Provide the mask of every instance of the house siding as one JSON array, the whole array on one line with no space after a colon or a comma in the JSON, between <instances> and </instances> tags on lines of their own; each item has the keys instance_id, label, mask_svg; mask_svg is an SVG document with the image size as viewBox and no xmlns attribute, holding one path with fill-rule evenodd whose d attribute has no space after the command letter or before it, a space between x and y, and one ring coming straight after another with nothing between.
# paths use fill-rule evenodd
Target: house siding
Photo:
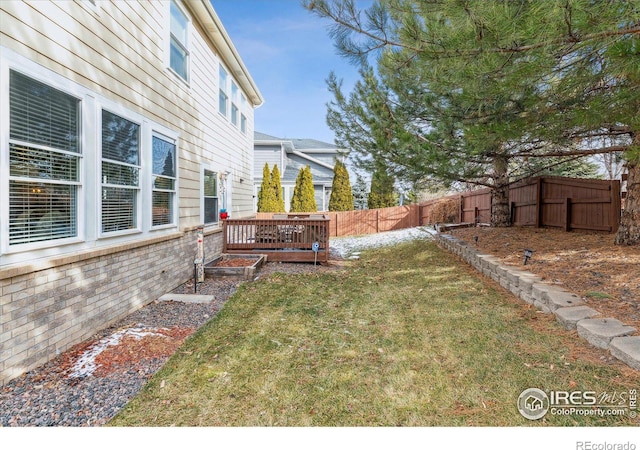
<instances>
[{"instance_id":1,"label":"house siding","mask_svg":"<svg viewBox=\"0 0 640 450\"><path fill-rule=\"evenodd\" d=\"M270 171L277 164L281 173L286 169L282 165L282 151L280 145L267 146L265 145L254 151L254 173L255 181L262 180L262 175L265 164L269 164Z\"/></svg>"},{"instance_id":2,"label":"house siding","mask_svg":"<svg viewBox=\"0 0 640 450\"><path fill-rule=\"evenodd\" d=\"M158 242L124 244L115 251L103 250L80 256L76 255L64 258L53 267L7 278L0 280L0 385L15 377L48 361L55 355L68 349L176 287L176 280L186 281L193 276L193 258L195 253L196 231L180 233ZM221 254L222 246L222 234L218 231L206 237L205 255Z\"/></svg>"},{"instance_id":3,"label":"house siding","mask_svg":"<svg viewBox=\"0 0 640 450\"><path fill-rule=\"evenodd\" d=\"M296 155L288 155L288 160L287 169L285 177L285 181L289 182L293 180L294 184L300 169L309 166L312 174L314 184L327 182L330 184L333 178L333 173L332 169L329 169L318 164Z\"/></svg>"},{"instance_id":4,"label":"house siding","mask_svg":"<svg viewBox=\"0 0 640 450\"><path fill-rule=\"evenodd\" d=\"M253 214L253 147L254 105L250 100L242 111L247 120L245 134L218 112L218 67L232 62L224 60L204 29L193 2L182 3L190 19L189 48L189 78L187 83L168 68L169 2L99 2L97 7L83 1L1 1L0 6L0 88L3 98L8 90L8 70L20 70L44 83L54 77L85 92L81 105L83 132L82 203L80 207L81 241L57 247L0 253L0 384L45 362L66 349L174 288L191 277L196 246L195 228L202 223L202 201L201 180L203 167L228 175L232 217L243 217ZM109 237L98 235L97 222L100 183L94 179L100 165L98 124L100 109L113 104L153 124L156 131L166 130L177 137L177 224L156 230L146 227L141 233ZM206 255L219 255L223 247L220 226L206 228ZM8 154L8 120L0 118L1 156ZM1 191L8 187L8 169L0 168ZM0 243L6 239L7 218L0 218ZM6 97L0 106L5 117L8 110ZM252 97L239 84L239 88L248 100Z\"/></svg>"}]
</instances>

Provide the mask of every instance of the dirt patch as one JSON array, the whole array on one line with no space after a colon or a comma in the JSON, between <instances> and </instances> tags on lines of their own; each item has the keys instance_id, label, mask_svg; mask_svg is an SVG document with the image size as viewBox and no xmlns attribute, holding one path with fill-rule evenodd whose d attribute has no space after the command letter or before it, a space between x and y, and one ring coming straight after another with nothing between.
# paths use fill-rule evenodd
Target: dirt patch
<instances>
[{"instance_id":1,"label":"dirt patch","mask_svg":"<svg viewBox=\"0 0 640 450\"><path fill-rule=\"evenodd\" d=\"M227 259L223 258L211 266L214 267L246 267L251 266L256 263L257 259L237 258L231 258Z\"/></svg>"},{"instance_id":2,"label":"dirt patch","mask_svg":"<svg viewBox=\"0 0 640 450\"><path fill-rule=\"evenodd\" d=\"M454 230L450 233L485 252L498 257L507 265L516 266L541 276L545 282L559 285L583 298L586 304L600 312L605 317L613 317L640 331L640 246L614 246L614 235L610 234L577 232L565 232L557 229L516 227L512 228L498 228L480 227ZM524 249L533 249L533 255L524 266Z\"/></svg>"},{"instance_id":3,"label":"dirt patch","mask_svg":"<svg viewBox=\"0 0 640 450\"><path fill-rule=\"evenodd\" d=\"M165 359L172 355L187 337L194 332L196 328L182 328L178 327L168 328L139 328L132 326L124 327L101 339L90 339L71 348L63 354L59 363L54 370L69 378L81 378L91 375L102 378L116 372L131 370L143 365L146 360Z\"/></svg>"}]
</instances>

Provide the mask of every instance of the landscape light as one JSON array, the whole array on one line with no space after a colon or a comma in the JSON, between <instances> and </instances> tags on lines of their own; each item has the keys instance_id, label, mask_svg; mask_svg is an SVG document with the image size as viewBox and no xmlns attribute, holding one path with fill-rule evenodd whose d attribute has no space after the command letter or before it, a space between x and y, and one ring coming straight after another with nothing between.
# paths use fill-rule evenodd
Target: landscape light
<instances>
[{"instance_id":1,"label":"landscape light","mask_svg":"<svg viewBox=\"0 0 640 450\"><path fill-rule=\"evenodd\" d=\"M529 258L531 258L533 254L534 250L529 249L525 249L524 252L524 265L526 265Z\"/></svg>"}]
</instances>

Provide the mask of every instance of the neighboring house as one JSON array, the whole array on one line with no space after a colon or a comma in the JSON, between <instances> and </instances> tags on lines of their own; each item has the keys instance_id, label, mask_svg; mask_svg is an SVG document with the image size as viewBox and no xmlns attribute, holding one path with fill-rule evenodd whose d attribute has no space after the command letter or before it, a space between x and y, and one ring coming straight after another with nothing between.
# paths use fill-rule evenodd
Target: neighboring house
<instances>
[{"instance_id":1,"label":"neighboring house","mask_svg":"<svg viewBox=\"0 0 640 450\"><path fill-rule=\"evenodd\" d=\"M14 1L0 1L0 217L0 384L42 363L192 278L198 226L203 225L207 260L220 253L223 243L218 210L225 207L234 218L253 215L253 153L254 109L264 101L209 1Z\"/></svg>"},{"instance_id":2,"label":"neighboring house","mask_svg":"<svg viewBox=\"0 0 640 450\"><path fill-rule=\"evenodd\" d=\"M333 170L335 165L336 158L339 158L339 149L334 145L312 139L295 139L279 138L255 131L254 136L254 183L256 200L262 182L264 165L268 162L270 171L276 163L281 174L281 181L284 193L285 208L288 212L299 170L307 165L310 167L313 179L316 203L319 211L328 211L329 202L334 174ZM257 207L257 202L253 207Z\"/></svg>"}]
</instances>

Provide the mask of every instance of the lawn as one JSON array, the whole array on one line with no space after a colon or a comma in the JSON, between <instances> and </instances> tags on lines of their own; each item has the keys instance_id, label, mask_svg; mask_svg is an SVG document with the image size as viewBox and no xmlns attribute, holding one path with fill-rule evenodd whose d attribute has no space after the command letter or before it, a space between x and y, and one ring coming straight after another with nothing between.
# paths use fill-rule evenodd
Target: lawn
<instances>
[{"instance_id":1,"label":"lawn","mask_svg":"<svg viewBox=\"0 0 640 450\"><path fill-rule=\"evenodd\" d=\"M516 405L519 394L527 388L618 393L640 386L640 374L621 364L600 360L608 354L583 343L574 332L565 331L554 320L519 301L428 240L363 252L360 260L342 270L306 275L277 274L257 282L243 284L220 313L188 340L146 386L109 425L114 426L358 426L627 426L639 423L628 418L548 415L534 422L521 416Z\"/></svg>"}]
</instances>

